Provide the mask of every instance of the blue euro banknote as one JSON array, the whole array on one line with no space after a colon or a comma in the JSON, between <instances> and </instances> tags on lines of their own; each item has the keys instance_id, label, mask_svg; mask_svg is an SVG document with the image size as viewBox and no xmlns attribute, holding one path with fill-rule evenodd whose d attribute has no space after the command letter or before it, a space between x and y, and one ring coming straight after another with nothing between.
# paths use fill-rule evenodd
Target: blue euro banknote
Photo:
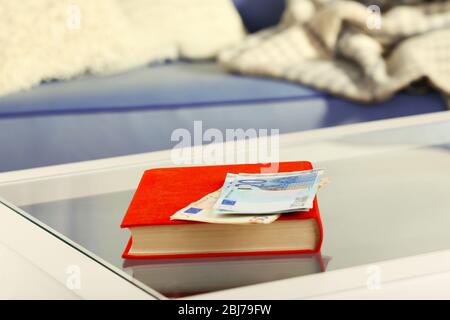
<instances>
[{"instance_id":1,"label":"blue euro banknote","mask_svg":"<svg viewBox=\"0 0 450 320\"><path fill-rule=\"evenodd\" d=\"M213 208L216 213L227 214L264 214L289 212L303 210L308 210L312 208L314 199L318 190L320 180L323 170L319 169L313 170L271 174L249 174L241 173L233 176L233 181L229 180L226 187L222 189L222 193Z\"/></svg>"}]
</instances>

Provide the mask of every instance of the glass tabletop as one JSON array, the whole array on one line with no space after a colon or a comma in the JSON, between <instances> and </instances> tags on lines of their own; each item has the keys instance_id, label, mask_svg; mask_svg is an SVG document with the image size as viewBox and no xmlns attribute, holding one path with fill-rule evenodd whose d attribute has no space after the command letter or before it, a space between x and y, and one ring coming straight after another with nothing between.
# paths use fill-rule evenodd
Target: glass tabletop
<instances>
[{"instance_id":1,"label":"glass tabletop","mask_svg":"<svg viewBox=\"0 0 450 320\"><path fill-rule=\"evenodd\" d=\"M44 177L29 180L23 179L0 185L0 196L39 220L42 224L55 230L82 247L132 276L142 284L154 289L169 297L180 297L340 269L442 250L450 248L450 120L428 123L350 132L319 138L303 139L301 134L291 134L280 139L280 155L282 161L311 160L316 167L324 168L331 183L318 194L319 206L324 226L324 242L320 255L278 255L256 257L126 261L120 258L130 234L119 226L144 170L162 166L171 166L170 161L147 161L143 163L125 164L117 167Z\"/></svg>"}]
</instances>

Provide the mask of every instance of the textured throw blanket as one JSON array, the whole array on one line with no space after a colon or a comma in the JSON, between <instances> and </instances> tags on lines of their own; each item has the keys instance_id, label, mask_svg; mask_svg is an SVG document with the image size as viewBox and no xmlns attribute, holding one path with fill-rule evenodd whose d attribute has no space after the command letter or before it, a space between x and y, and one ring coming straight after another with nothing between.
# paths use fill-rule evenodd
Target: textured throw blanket
<instances>
[{"instance_id":1,"label":"textured throw blanket","mask_svg":"<svg viewBox=\"0 0 450 320\"><path fill-rule=\"evenodd\" d=\"M193 59L213 58L225 47L238 44L245 35L244 29L238 13L230 0L69 0L0 0L0 96L32 87L45 80L58 79L68 79L85 73L104 74L123 71L158 60L182 57Z\"/></svg>"},{"instance_id":2,"label":"textured throw blanket","mask_svg":"<svg viewBox=\"0 0 450 320\"><path fill-rule=\"evenodd\" d=\"M251 36L241 44L220 54L220 62L230 70L253 75L271 76L297 82L337 95L363 102L381 101L388 98L398 91L424 79L426 84L434 87L441 91L447 99L450 94L450 1L436 1L432 3L412 0L396 1L378 1L379 6L368 5L377 1L311 0L291 0L280 25L275 28L261 32Z\"/></svg>"}]
</instances>

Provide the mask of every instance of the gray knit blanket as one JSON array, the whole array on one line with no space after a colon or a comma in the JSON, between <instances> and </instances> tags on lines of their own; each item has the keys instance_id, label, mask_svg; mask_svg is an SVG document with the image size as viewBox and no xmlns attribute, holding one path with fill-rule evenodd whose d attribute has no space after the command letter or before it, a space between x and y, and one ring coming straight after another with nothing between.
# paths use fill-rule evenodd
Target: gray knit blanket
<instances>
[{"instance_id":1,"label":"gray knit blanket","mask_svg":"<svg viewBox=\"0 0 450 320\"><path fill-rule=\"evenodd\" d=\"M361 102L381 101L389 98L398 91L420 83L438 89L447 100L450 95L450 1L425 2L412 0L396 1L379 1L379 5L369 5L375 1L318 0L291 0L280 24L276 27L260 32L249 37L241 44L225 51L219 57L219 61L229 70L245 74L276 77L296 82L337 95Z\"/></svg>"}]
</instances>

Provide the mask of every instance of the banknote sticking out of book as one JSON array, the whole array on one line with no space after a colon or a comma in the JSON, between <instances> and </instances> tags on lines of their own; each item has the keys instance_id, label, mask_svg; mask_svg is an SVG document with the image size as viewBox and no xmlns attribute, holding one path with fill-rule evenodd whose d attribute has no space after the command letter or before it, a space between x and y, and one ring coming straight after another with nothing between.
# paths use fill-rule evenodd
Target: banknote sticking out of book
<instances>
[{"instance_id":1,"label":"banknote sticking out of book","mask_svg":"<svg viewBox=\"0 0 450 320\"><path fill-rule=\"evenodd\" d=\"M322 227L317 202L316 194L323 182L323 170L313 169L310 162L286 162L278 164L279 169L278 173L260 173L263 166L259 164L156 169L146 171L142 179L121 226L130 230L131 239L124 253L124 258L157 258L244 255L255 255L275 253L314 253L320 250L322 239Z\"/></svg>"}]
</instances>

